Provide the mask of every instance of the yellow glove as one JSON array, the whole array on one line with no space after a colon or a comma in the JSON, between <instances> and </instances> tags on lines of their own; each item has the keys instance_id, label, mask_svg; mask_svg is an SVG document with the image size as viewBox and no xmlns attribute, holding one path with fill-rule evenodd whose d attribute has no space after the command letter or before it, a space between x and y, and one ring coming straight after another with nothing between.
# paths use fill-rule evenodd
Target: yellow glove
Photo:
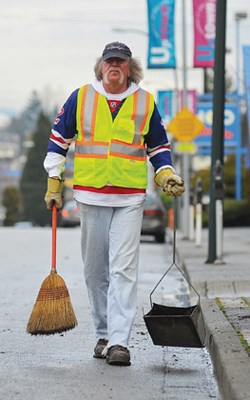
<instances>
[{"instance_id":1,"label":"yellow glove","mask_svg":"<svg viewBox=\"0 0 250 400\"><path fill-rule=\"evenodd\" d=\"M171 169L165 169L163 170L162 170L156 175L154 180L157 184L158 185L163 188L164 192L168 195L175 196L179 196L183 194L185 190L184 180L176 174L175 175Z\"/></svg>"},{"instance_id":2,"label":"yellow glove","mask_svg":"<svg viewBox=\"0 0 250 400\"><path fill-rule=\"evenodd\" d=\"M47 184L47 191L44 198L46 203L47 209L52 209L52 206L54 203L57 209L61 209L62 207L62 195L63 185L63 181L58 179L48 177Z\"/></svg>"}]
</instances>

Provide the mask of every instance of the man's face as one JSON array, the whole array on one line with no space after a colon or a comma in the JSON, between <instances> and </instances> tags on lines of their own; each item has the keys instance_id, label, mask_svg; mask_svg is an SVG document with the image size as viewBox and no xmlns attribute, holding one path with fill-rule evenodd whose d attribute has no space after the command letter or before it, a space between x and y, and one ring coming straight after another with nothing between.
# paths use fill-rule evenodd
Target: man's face
<instances>
[{"instance_id":1,"label":"man's face","mask_svg":"<svg viewBox=\"0 0 250 400\"><path fill-rule=\"evenodd\" d=\"M129 60L126 60L118 58L111 58L103 62L102 67L102 73L103 79L106 84L113 83L117 83L122 84L127 82L127 78L129 75Z\"/></svg>"}]
</instances>

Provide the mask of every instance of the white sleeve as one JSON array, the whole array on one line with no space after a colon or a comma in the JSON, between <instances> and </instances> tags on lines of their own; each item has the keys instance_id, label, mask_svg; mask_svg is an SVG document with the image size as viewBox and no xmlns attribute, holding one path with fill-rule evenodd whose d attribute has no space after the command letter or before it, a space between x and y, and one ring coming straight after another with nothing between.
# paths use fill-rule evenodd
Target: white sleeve
<instances>
[{"instance_id":1,"label":"white sleeve","mask_svg":"<svg viewBox=\"0 0 250 400\"><path fill-rule=\"evenodd\" d=\"M52 152L48 152L44 161L44 167L47 172L49 177L56 176L60 177L61 179L61 176L65 169L65 162L66 158L62 155L57 153Z\"/></svg>"}]
</instances>

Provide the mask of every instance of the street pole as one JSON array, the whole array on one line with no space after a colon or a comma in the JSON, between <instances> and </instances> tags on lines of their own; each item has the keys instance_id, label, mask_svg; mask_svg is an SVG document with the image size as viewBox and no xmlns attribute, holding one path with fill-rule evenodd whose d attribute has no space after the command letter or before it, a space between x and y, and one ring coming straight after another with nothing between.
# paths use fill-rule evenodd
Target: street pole
<instances>
[{"instance_id":1,"label":"street pole","mask_svg":"<svg viewBox=\"0 0 250 400\"><path fill-rule=\"evenodd\" d=\"M198 178L196 184L196 217L195 236L195 243L197 247L201 246L202 240L202 194L203 196L202 182L201 178Z\"/></svg>"},{"instance_id":2,"label":"street pole","mask_svg":"<svg viewBox=\"0 0 250 400\"><path fill-rule=\"evenodd\" d=\"M209 230L208 257L206 263L214 263L217 257L216 240L216 205L214 187L214 183L215 179L214 175L214 171L216 163L219 159L223 167L224 161L224 114L225 92L225 53L226 19L226 0L217 0L216 5L216 26L215 49L214 81L213 100L213 116L212 137L211 160L210 185L209 222L208 220Z\"/></svg>"},{"instance_id":3,"label":"street pole","mask_svg":"<svg viewBox=\"0 0 250 400\"><path fill-rule=\"evenodd\" d=\"M239 25L240 17L239 19L236 15L235 17L236 25L236 32L235 49L235 53L236 61L235 59L236 65L236 94L238 99L239 92L240 80L239 76L240 70L239 50L240 37L239 36Z\"/></svg>"},{"instance_id":4,"label":"street pole","mask_svg":"<svg viewBox=\"0 0 250 400\"><path fill-rule=\"evenodd\" d=\"M192 187L190 187L190 192L189 209L189 240L194 240L194 223L195 219L194 206L194 191Z\"/></svg>"},{"instance_id":5,"label":"street pole","mask_svg":"<svg viewBox=\"0 0 250 400\"><path fill-rule=\"evenodd\" d=\"M223 211L224 189L224 174L223 167L220 160L217 160L215 165L214 174L214 190L215 196L216 218L216 247L217 251L216 258L216 264L223 264Z\"/></svg>"},{"instance_id":6,"label":"street pole","mask_svg":"<svg viewBox=\"0 0 250 400\"><path fill-rule=\"evenodd\" d=\"M235 48L236 66L236 102L239 113L240 121L240 126L238 142L237 150L236 155L236 171L241 172L241 148L242 144L241 135L241 100L240 77L240 21L247 18L247 12L235 12L236 32ZM241 179L241 173L236 173L236 200L241 200L242 196L241 194L242 190Z\"/></svg>"},{"instance_id":7,"label":"street pole","mask_svg":"<svg viewBox=\"0 0 250 400\"><path fill-rule=\"evenodd\" d=\"M188 153L183 153L183 160L182 170L183 178L185 182L185 191L183 197L183 202L182 225L182 229L184 236L184 238L188 239L189 233L189 190L190 192L189 183L189 166L190 162ZM183 50L182 48L183 56L183 107L187 107L187 76L186 53L186 21L185 4L185 0L182 0L182 36Z\"/></svg>"},{"instance_id":8,"label":"street pole","mask_svg":"<svg viewBox=\"0 0 250 400\"><path fill-rule=\"evenodd\" d=\"M248 16L247 12L243 11L239 12L235 12L236 31L235 52L236 60L236 91L237 95L239 95L241 90L240 89L240 50L239 52L240 46L240 21L247 18Z\"/></svg>"},{"instance_id":9,"label":"street pole","mask_svg":"<svg viewBox=\"0 0 250 400\"><path fill-rule=\"evenodd\" d=\"M240 126L239 138L238 139L240 142L237 147L236 150L236 172L241 170L241 153L239 154L238 148L241 152L241 108L240 89L240 53L239 49L240 43L240 22L241 18L236 14L235 13L236 29L236 41L235 45L236 67L236 102L239 114L240 122L239 124ZM236 196L236 200L241 200L241 174L236 173L236 182L235 186Z\"/></svg>"}]
</instances>

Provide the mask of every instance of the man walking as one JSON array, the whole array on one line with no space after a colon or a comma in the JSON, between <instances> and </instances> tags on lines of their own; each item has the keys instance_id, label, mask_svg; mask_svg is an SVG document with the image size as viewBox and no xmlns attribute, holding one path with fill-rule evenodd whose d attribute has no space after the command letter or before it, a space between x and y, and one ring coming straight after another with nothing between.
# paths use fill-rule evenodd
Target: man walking
<instances>
[{"instance_id":1,"label":"man walking","mask_svg":"<svg viewBox=\"0 0 250 400\"><path fill-rule=\"evenodd\" d=\"M62 179L67 151L72 140L76 137L74 155L74 197L79 208L81 223L81 245L85 279L89 298L97 343L93 353L95 358L105 358L110 365L130 365L129 338L136 310L137 279L140 236L144 202L147 185L147 155L155 170L155 181L169 195L180 196L184 191L184 182L175 172L172 163L170 145L152 94L140 88L139 83L143 76L140 64L133 56L128 46L118 41L106 45L94 68L95 80L90 84L84 85L72 93L56 117L52 130L44 165L48 175L48 188L45 199L49 210L54 202L59 210L62 206Z\"/></svg>"}]
</instances>

